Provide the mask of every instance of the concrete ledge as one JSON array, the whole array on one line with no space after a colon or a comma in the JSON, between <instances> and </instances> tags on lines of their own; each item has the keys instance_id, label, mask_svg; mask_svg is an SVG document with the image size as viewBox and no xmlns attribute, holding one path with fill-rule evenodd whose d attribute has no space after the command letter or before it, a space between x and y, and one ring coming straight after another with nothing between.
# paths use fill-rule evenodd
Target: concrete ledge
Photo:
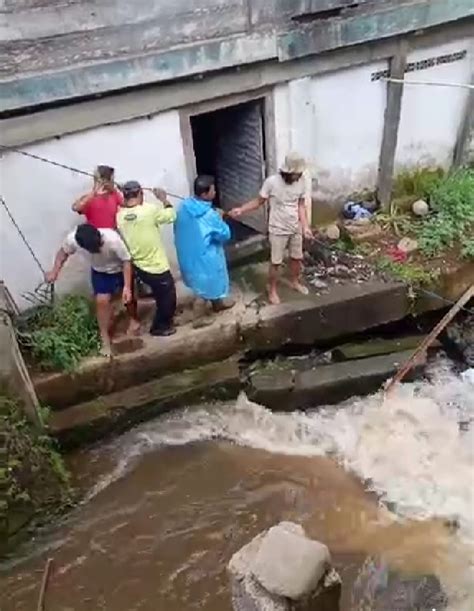
<instances>
[{"instance_id":1,"label":"concrete ledge","mask_svg":"<svg viewBox=\"0 0 474 611\"><path fill-rule=\"evenodd\" d=\"M175 408L205 400L235 398L240 390L239 364L237 359L232 358L224 361L166 376L157 380L114 393L53 413L50 425L51 432L59 441L63 449L71 449L107 436L122 432L143 421Z\"/></svg>"},{"instance_id":2,"label":"concrete ledge","mask_svg":"<svg viewBox=\"0 0 474 611\"><path fill-rule=\"evenodd\" d=\"M304 298L295 298L291 292L291 299L279 306L266 306L258 308L251 305L259 294L242 291L235 308L218 316L212 325L196 330L190 325L181 326L175 336L168 338L155 338L143 335L143 347L133 352L119 355L111 361L98 358L87 359L75 373L40 374L33 378L33 382L40 402L56 410L145 383L162 376L247 353L260 353L276 351L287 345L311 346L324 344L339 337L352 335L391 322L400 320L410 314L446 307L446 302L435 297L424 297L414 303L409 298L407 288L399 283L372 282L363 284L337 285L324 294L312 294ZM457 299L474 280L474 264L467 264L447 273L437 291L451 300Z\"/></svg>"},{"instance_id":3,"label":"concrete ledge","mask_svg":"<svg viewBox=\"0 0 474 611\"><path fill-rule=\"evenodd\" d=\"M316 297L310 297L278 306L270 306L263 309L256 325L251 321L247 326L243 320L241 332L246 349L258 352L275 350L287 344L310 345L318 341L329 340L336 337L360 332L373 327L404 318L411 310L406 288L403 284L376 282L362 285L335 286L329 293Z\"/></svg>"},{"instance_id":4,"label":"concrete ledge","mask_svg":"<svg viewBox=\"0 0 474 611\"><path fill-rule=\"evenodd\" d=\"M379 356L320 366L306 371L288 371L258 372L251 377L250 386L248 393L249 399L276 411L290 411L315 407L319 405L336 404L353 396L366 395L377 390L384 382L395 374L398 369L411 355L412 350L387 355ZM420 363L418 367L413 370L410 379L419 374L424 363Z\"/></svg>"},{"instance_id":5,"label":"concrete ledge","mask_svg":"<svg viewBox=\"0 0 474 611\"><path fill-rule=\"evenodd\" d=\"M145 345L143 349L132 353L120 355L109 361L102 358L90 358L75 372L46 374L35 377L34 384L40 402L55 409L61 409L106 394L121 391L173 372L188 369L209 363L221 361L239 353L240 346L237 321L217 325L200 329L193 329L189 326L181 328L177 335L167 338L155 338L144 336Z\"/></svg>"}]
</instances>

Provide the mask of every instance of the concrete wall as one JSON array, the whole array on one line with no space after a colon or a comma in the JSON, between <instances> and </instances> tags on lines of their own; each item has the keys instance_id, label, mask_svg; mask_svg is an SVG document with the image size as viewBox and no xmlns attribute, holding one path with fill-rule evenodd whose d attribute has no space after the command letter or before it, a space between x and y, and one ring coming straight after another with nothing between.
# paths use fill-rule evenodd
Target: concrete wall
<instances>
[{"instance_id":1,"label":"concrete wall","mask_svg":"<svg viewBox=\"0 0 474 611\"><path fill-rule=\"evenodd\" d=\"M276 88L275 97L277 155L280 160L288 149L300 150L310 162L313 176L317 179L318 187L316 193L317 199L332 200L345 196L352 191L366 187L375 188L383 127L385 104L385 85L382 81L371 82L372 72L387 69L388 62L379 62L316 77L301 79Z\"/></svg>"},{"instance_id":2,"label":"concrete wall","mask_svg":"<svg viewBox=\"0 0 474 611\"><path fill-rule=\"evenodd\" d=\"M396 168L400 169L407 166L420 165L449 167L452 161L453 151L466 104L468 99L468 90L462 88L406 85L404 89L396 157ZM440 46L411 53L408 58L408 62L415 62L428 58L451 54L464 50L468 50L464 59L455 62L435 66L419 71L407 73L404 79L469 84L474 64L474 39L463 39Z\"/></svg>"},{"instance_id":3,"label":"concrete wall","mask_svg":"<svg viewBox=\"0 0 474 611\"><path fill-rule=\"evenodd\" d=\"M71 0L3 0L0 16L0 112L22 109L79 97L92 97L98 94L269 60L281 62L351 46L380 40L469 18L474 15L473 0L371 0L359 0L355 8L347 8L350 0L192 0L90 0L83 2Z\"/></svg>"},{"instance_id":4,"label":"concrete wall","mask_svg":"<svg viewBox=\"0 0 474 611\"><path fill-rule=\"evenodd\" d=\"M356 190L375 187L383 129L386 100L386 82L373 76L388 68L388 61L376 61L353 67L292 80L274 87L274 123L266 127L274 131L277 162L281 162L288 150L297 149L308 159L319 187L313 194L318 201L339 202ZM147 186L159 184L178 194L187 195L189 189L184 146L181 137L179 110L171 110L153 116L89 130L23 147L28 151L89 171L99 162L116 166L118 180L137 179ZM48 267L62 238L79 220L70 210L72 201L90 187L88 178L8 152L1 158L0 165L3 195L44 266ZM424 87L407 88L403 104L397 160L398 166L430 162L449 164L468 93L463 89ZM41 281L41 275L5 214L0 207L0 274L19 303L21 291L31 290ZM473 41L461 39L412 53L410 61L440 56L465 49L469 51L460 60L407 74L407 78L469 83ZM68 263L68 267L59 284L61 290L73 290L88 286L83 263L77 259ZM171 261L175 261L171 231L167 227L164 234ZM213 90L215 96L219 90L218 82Z\"/></svg>"},{"instance_id":5,"label":"concrete wall","mask_svg":"<svg viewBox=\"0 0 474 611\"><path fill-rule=\"evenodd\" d=\"M177 111L171 111L154 117L88 131L30 146L28 151L90 172L97 163L106 163L115 167L118 182L136 178L146 186L164 185L172 192L187 195L188 187ZM65 170L8 152L0 161L3 196L44 267L49 268L62 239L82 218L70 211L73 200L90 188L90 179ZM5 213L0 206L0 274L17 302L22 306L21 292L32 290L41 280L41 274ZM74 256L67 264L58 285L59 291L84 290L89 284L82 257ZM175 261L171 227L165 227L163 233L171 259Z\"/></svg>"}]
</instances>

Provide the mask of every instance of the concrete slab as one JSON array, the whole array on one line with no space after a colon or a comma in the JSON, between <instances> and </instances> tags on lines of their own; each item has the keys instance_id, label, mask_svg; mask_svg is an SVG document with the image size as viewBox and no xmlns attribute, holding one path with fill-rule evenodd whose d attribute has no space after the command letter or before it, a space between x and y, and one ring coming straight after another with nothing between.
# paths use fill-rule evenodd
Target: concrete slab
<instances>
[{"instance_id":1,"label":"concrete slab","mask_svg":"<svg viewBox=\"0 0 474 611\"><path fill-rule=\"evenodd\" d=\"M124 431L143 421L175 408L206 400L223 400L236 397L240 389L240 375L238 358L230 359L162 377L153 381L116 392L53 413L49 425L50 431L59 441L63 449L71 449L109 435Z\"/></svg>"},{"instance_id":2,"label":"concrete slab","mask_svg":"<svg viewBox=\"0 0 474 611\"><path fill-rule=\"evenodd\" d=\"M297 296L293 291L282 291L282 297L288 300L278 306L264 305L258 281L264 284L266 265L249 266L240 279L236 291L237 305L231 310L218 315L210 326L198 329L184 320L176 335L168 338L154 338L146 334L135 345L133 341L111 361L100 358L87 358L75 373L38 374L34 376L33 382L41 403L57 410L154 380L169 374L248 353L276 352L287 345L320 346L336 338L361 332L382 324L402 319L414 310L406 288L400 283L367 282L362 284L335 285L319 294L313 290L308 297ZM474 266L470 265L454 272L444 281L443 288L449 298L457 298L474 279ZM428 297L416 304L418 312L445 307L445 301Z\"/></svg>"},{"instance_id":3,"label":"concrete slab","mask_svg":"<svg viewBox=\"0 0 474 611\"><path fill-rule=\"evenodd\" d=\"M253 375L250 380L250 387L248 391L249 399L276 411L289 411L316 407L320 405L336 404L352 396L365 395L375 391L388 379L394 375L398 369L411 355L413 351L405 351L391 354L319 366L306 371L296 371L292 372L275 370ZM412 373L412 377L420 373L424 363L420 362L419 366Z\"/></svg>"}]
</instances>

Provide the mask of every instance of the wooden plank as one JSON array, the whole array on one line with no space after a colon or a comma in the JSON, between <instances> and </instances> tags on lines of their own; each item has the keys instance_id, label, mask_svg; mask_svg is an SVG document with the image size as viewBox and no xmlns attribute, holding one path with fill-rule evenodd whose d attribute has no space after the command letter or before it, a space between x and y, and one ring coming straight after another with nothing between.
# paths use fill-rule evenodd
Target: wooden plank
<instances>
[{"instance_id":1,"label":"wooden plank","mask_svg":"<svg viewBox=\"0 0 474 611\"><path fill-rule=\"evenodd\" d=\"M401 108L403 93L403 83L387 82L387 99L384 122L384 126L380 156L377 189L377 197L383 208L387 208L390 204L393 181L394 166L401 112ZM407 56L408 46L406 42L401 42L398 53L390 60L390 77L403 80L407 63Z\"/></svg>"}]
</instances>

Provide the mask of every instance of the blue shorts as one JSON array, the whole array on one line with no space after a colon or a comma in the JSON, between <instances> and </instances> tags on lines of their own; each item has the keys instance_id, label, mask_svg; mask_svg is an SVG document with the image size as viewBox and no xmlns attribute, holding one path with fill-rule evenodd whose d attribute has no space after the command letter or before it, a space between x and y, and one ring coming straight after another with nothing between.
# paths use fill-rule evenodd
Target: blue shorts
<instances>
[{"instance_id":1,"label":"blue shorts","mask_svg":"<svg viewBox=\"0 0 474 611\"><path fill-rule=\"evenodd\" d=\"M91 268L91 279L94 295L102 294L113 295L123 290L124 285L123 272L111 273L99 272Z\"/></svg>"}]
</instances>

